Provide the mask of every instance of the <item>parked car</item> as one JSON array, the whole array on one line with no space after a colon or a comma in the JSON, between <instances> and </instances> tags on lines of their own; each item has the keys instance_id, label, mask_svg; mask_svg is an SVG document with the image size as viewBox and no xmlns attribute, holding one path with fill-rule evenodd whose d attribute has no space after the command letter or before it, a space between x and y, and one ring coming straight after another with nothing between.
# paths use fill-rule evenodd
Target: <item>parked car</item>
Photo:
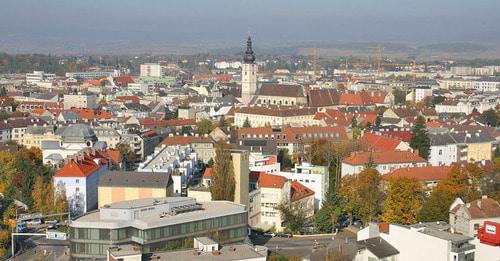
<instances>
[{"instance_id":1,"label":"parked car","mask_svg":"<svg viewBox=\"0 0 500 261\"><path fill-rule=\"evenodd\" d=\"M278 237L290 238L293 237L293 234L289 233L279 233L275 235Z\"/></svg>"},{"instance_id":2,"label":"parked car","mask_svg":"<svg viewBox=\"0 0 500 261\"><path fill-rule=\"evenodd\" d=\"M53 220L44 220L44 223L47 224L56 224L59 222L55 219Z\"/></svg>"},{"instance_id":3,"label":"parked car","mask_svg":"<svg viewBox=\"0 0 500 261\"><path fill-rule=\"evenodd\" d=\"M40 219L35 219L28 221L27 224L32 225L38 225L42 224L42 220Z\"/></svg>"},{"instance_id":4,"label":"parked car","mask_svg":"<svg viewBox=\"0 0 500 261\"><path fill-rule=\"evenodd\" d=\"M277 235L275 233L271 232L267 232L263 233L263 236L268 237L274 237Z\"/></svg>"}]
</instances>

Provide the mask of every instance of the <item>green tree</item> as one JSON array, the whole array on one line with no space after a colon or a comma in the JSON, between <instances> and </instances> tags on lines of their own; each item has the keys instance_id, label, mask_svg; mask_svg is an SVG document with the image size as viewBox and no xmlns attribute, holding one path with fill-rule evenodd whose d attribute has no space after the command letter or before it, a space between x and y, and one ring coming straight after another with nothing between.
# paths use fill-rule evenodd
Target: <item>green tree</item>
<instances>
[{"instance_id":1,"label":"green tree","mask_svg":"<svg viewBox=\"0 0 500 261\"><path fill-rule=\"evenodd\" d=\"M416 150L418 149L419 156L420 156L425 159L428 159L430 152L431 141L428 134L425 124L425 120L423 117L419 117L415 125L412 130L412 138L410 143L410 147Z\"/></svg>"},{"instance_id":2,"label":"green tree","mask_svg":"<svg viewBox=\"0 0 500 261\"><path fill-rule=\"evenodd\" d=\"M234 201L235 191L235 178L232 159L230 151L227 150L224 141L219 141L216 146L216 153L215 162L212 174L212 180L210 184L210 189L212 200L223 200Z\"/></svg>"},{"instance_id":3,"label":"green tree","mask_svg":"<svg viewBox=\"0 0 500 261\"><path fill-rule=\"evenodd\" d=\"M202 119L196 123L196 130L198 134L208 134L212 131L214 127L211 121L207 119Z\"/></svg>"},{"instance_id":4,"label":"green tree","mask_svg":"<svg viewBox=\"0 0 500 261\"><path fill-rule=\"evenodd\" d=\"M394 97L394 103L397 104L405 104L406 100L406 95L405 91L404 91L400 89L394 89L392 92L392 93Z\"/></svg>"},{"instance_id":5,"label":"green tree","mask_svg":"<svg viewBox=\"0 0 500 261\"><path fill-rule=\"evenodd\" d=\"M213 168L213 167L215 163L213 158L210 158L208 162L207 163L207 167L212 168Z\"/></svg>"},{"instance_id":6,"label":"green tree","mask_svg":"<svg viewBox=\"0 0 500 261\"><path fill-rule=\"evenodd\" d=\"M130 145L127 143L122 143L124 142L117 144L116 148L124 158L125 162L125 168L128 170L132 170L135 162L137 158L137 156L133 150L131 150Z\"/></svg>"},{"instance_id":7,"label":"green tree","mask_svg":"<svg viewBox=\"0 0 500 261\"><path fill-rule=\"evenodd\" d=\"M288 149L281 149L278 151L277 160L281 165L281 169L288 169L293 167L293 164L288 152Z\"/></svg>"},{"instance_id":8,"label":"green tree","mask_svg":"<svg viewBox=\"0 0 500 261\"><path fill-rule=\"evenodd\" d=\"M245 128L251 128L251 125L248 117L247 116L244 122L242 127Z\"/></svg>"},{"instance_id":9,"label":"green tree","mask_svg":"<svg viewBox=\"0 0 500 261\"><path fill-rule=\"evenodd\" d=\"M225 117L222 115L219 120L218 127L221 128L225 128L227 125Z\"/></svg>"},{"instance_id":10,"label":"green tree","mask_svg":"<svg viewBox=\"0 0 500 261\"><path fill-rule=\"evenodd\" d=\"M494 127L498 126L498 122L497 115L495 111L496 110L491 109L489 110L487 110L482 113L481 117L489 126L493 126Z\"/></svg>"},{"instance_id":11,"label":"green tree","mask_svg":"<svg viewBox=\"0 0 500 261\"><path fill-rule=\"evenodd\" d=\"M377 115L376 119L375 124L376 129L379 129L381 126L382 121L382 117L381 115Z\"/></svg>"},{"instance_id":12,"label":"green tree","mask_svg":"<svg viewBox=\"0 0 500 261\"><path fill-rule=\"evenodd\" d=\"M391 178L388 182L386 193L386 198L382 208L381 220L386 223L413 224L417 222L417 215L421 209L424 197L424 189L422 184L415 179L405 178Z\"/></svg>"},{"instance_id":13,"label":"green tree","mask_svg":"<svg viewBox=\"0 0 500 261\"><path fill-rule=\"evenodd\" d=\"M282 216L287 224L287 228L293 232L298 232L300 228L304 226L307 220L307 214L306 207L302 201L298 201L291 204L286 203L282 203L277 206L277 208L280 212Z\"/></svg>"}]
</instances>

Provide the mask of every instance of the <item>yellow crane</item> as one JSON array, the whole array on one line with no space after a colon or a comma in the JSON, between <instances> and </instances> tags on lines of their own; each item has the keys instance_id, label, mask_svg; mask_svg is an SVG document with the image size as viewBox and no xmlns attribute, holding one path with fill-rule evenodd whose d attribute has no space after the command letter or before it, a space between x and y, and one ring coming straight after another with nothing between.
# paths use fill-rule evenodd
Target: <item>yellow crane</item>
<instances>
[{"instance_id":1,"label":"yellow crane","mask_svg":"<svg viewBox=\"0 0 500 261\"><path fill-rule=\"evenodd\" d=\"M304 54L311 55L311 62L313 73L313 75L314 79L317 75L318 56L318 48L314 47L312 48L300 48L300 52Z\"/></svg>"}]
</instances>

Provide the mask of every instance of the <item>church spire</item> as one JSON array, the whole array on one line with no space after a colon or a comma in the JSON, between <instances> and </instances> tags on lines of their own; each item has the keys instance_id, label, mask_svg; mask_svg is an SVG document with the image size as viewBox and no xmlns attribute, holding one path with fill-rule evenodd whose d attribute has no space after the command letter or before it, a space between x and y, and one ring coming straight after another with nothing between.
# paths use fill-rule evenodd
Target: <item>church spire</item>
<instances>
[{"instance_id":1,"label":"church spire","mask_svg":"<svg viewBox=\"0 0 500 261\"><path fill-rule=\"evenodd\" d=\"M247 48L243 59L244 63L254 63L255 59L255 57L254 53L252 49L252 41L250 35L247 40Z\"/></svg>"}]
</instances>

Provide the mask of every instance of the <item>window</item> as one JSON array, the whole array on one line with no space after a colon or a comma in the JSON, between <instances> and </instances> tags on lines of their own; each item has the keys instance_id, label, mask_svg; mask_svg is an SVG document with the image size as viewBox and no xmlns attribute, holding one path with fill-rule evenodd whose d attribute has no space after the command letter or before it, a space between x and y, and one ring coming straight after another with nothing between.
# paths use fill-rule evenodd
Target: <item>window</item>
<instances>
[{"instance_id":1,"label":"window","mask_svg":"<svg viewBox=\"0 0 500 261\"><path fill-rule=\"evenodd\" d=\"M440 148L439 153L439 155L442 155L442 150Z\"/></svg>"},{"instance_id":2,"label":"window","mask_svg":"<svg viewBox=\"0 0 500 261\"><path fill-rule=\"evenodd\" d=\"M76 178L75 183L79 184L79 179L77 179Z\"/></svg>"},{"instance_id":3,"label":"window","mask_svg":"<svg viewBox=\"0 0 500 261\"><path fill-rule=\"evenodd\" d=\"M474 224L474 230L478 230L479 228L479 224Z\"/></svg>"}]
</instances>

